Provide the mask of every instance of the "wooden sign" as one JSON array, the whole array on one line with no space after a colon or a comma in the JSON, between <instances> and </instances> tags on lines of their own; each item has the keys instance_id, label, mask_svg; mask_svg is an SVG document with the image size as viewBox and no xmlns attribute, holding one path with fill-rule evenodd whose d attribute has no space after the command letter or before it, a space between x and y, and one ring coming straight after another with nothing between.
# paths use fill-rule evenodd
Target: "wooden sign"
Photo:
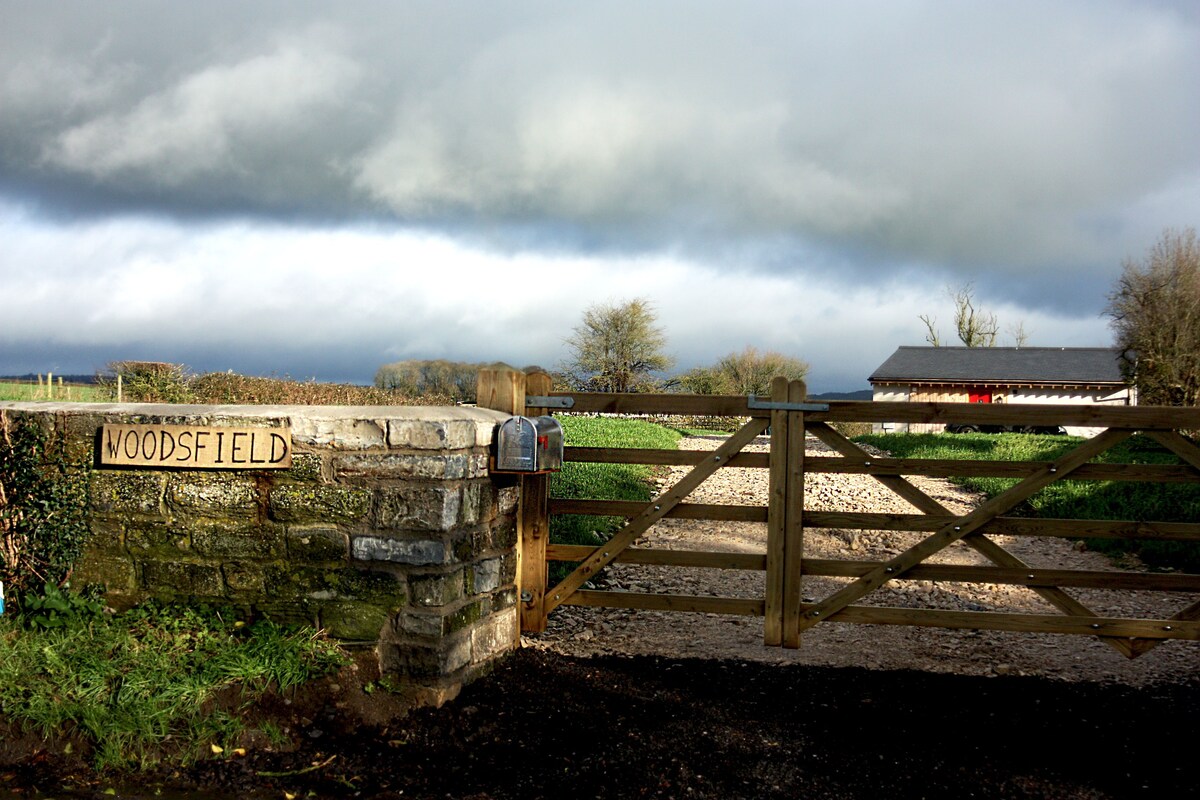
<instances>
[{"instance_id":1,"label":"wooden sign","mask_svg":"<svg viewBox=\"0 0 1200 800\"><path fill-rule=\"evenodd\" d=\"M104 424L102 431L100 465L192 469L277 469L290 467L292 458L290 428L255 428L173 425Z\"/></svg>"}]
</instances>

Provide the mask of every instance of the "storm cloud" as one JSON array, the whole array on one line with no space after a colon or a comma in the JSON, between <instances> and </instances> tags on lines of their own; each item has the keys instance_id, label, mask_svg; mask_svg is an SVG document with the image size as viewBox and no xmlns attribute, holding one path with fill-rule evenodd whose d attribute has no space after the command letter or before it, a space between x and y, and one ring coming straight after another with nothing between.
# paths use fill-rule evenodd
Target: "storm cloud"
<instances>
[{"instance_id":1,"label":"storm cloud","mask_svg":"<svg viewBox=\"0 0 1200 800\"><path fill-rule=\"evenodd\" d=\"M207 359L223 336L298 356L317 340L338 351L362 351L360 372L386 355L551 360L584 306L604 297L650 296L680 343L681 360L706 361L747 344L787 347L821 368L822 352L844 350L846 337L863 350L856 375L922 334L915 314L945 307L944 286L973 280L982 299L1005 316L1026 320L1037 344L1102 344L1108 338L1098 312L1124 257L1141 255L1165 226L1196 225L1200 202L1200 21L1187 6L1168 3L607 3L603 4L287 3L11 3L4 3L0 31L0 206L6 241L0 275L9 313L0 325L0 372L19 349L126 344L156 325ZM540 264L555 281L540 312L528 303L508 315L468 314L425 281L431 263L462 270L484 285L515 262ZM807 304L805 319L762 324L757 293L688 331L689 308L738 284ZM61 310L88 303L72 334L33 334L51 313L37 299L54 296ZM230 316L191 326L178 307L198 296ZM303 325L279 321L276 313L308 305L312 297L325 302ZM287 242L334 248L320 264ZM855 308L822 309L825 298L855 299ZM811 321L827 313L847 321L822 328ZM500 340L510 353L481 353Z\"/></svg>"}]
</instances>

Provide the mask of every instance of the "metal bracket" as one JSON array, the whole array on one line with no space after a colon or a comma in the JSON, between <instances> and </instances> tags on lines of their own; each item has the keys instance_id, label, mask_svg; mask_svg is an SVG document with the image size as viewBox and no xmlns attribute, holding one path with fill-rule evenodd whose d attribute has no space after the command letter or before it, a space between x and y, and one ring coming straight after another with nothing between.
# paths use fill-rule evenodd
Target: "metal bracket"
<instances>
[{"instance_id":1,"label":"metal bracket","mask_svg":"<svg viewBox=\"0 0 1200 800\"><path fill-rule=\"evenodd\" d=\"M526 396L525 403L527 407L542 408L569 409L573 408L574 404L574 398L570 397L546 396Z\"/></svg>"},{"instance_id":2,"label":"metal bracket","mask_svg":"<svg viewBox=\"0 0 1200 800\"><path fill-rule=\"evenodd\" d=\"M751 409L762 410L805 411L812 411L821 412L830 410L828 403L798 403L776 402L758 400L754 394L750 394L747 399L747 407Z\"/></svg>"}]
</instances>

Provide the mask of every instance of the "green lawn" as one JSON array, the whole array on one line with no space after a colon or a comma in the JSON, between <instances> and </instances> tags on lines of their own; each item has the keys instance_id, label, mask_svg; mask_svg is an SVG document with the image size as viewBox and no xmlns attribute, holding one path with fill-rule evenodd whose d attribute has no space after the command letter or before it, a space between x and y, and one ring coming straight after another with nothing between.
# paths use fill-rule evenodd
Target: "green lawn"
<instances>
[{"instance_id":1,"label":"green lawn","mask_svg":"<svg viewBox=\"0 0 1200 800\"><path fill-rule=\"evenodd\" d=\"M32 402L46 400L80 402L110 402L112 399L108 390L102 387L76 384L59 386L55 383L48 398L46 387L33 383L0 382L0 401Z\"/></svg>"},{"instance_id":2,"label":"green lawn","mask_svg":"<svg viewBox=\"0 0 1200 800\"><path fill-rule=\"evenodd\" d=\"M561 472L555 474L550 482L551 496L557 498L578 498L616 500L650 500L653 467L642 465L607 464L567 462ZM675 449L681 436L677 431L643 421L616 418L563 416L558 419L563 426L565 443L570 446ZM554 543L596 545L606 540L623 522L622 518L578 515L552 515L551 520L551 539Z\"/></svg>"},{"instance_id":3,"label":"green lawn","mask_svg":"<svg viewBox=\"0 0 1200 800\"><path fill-rule=\"evenodd\" d=\"M1035 517L1176 522L1200 522L1200 485L1068 480L1056 482L1033 496L1017 510ZM971 459L1006 461L1050 461L1076 447L1082 440L1073 437L1014 434L876 434L856 437L856 442L872 444L898 458ZM1108 552L1134 551L1149 564L1200 573L1200 543L1091 539L1088 546ZM1181 464L1180 459L1147 437L1135 436L1099 456L1096 463L1149 464ZM1017 479L989 478L960 478L954 482L993 498L1017 483Z\"/></svg>"}]
</instances>

